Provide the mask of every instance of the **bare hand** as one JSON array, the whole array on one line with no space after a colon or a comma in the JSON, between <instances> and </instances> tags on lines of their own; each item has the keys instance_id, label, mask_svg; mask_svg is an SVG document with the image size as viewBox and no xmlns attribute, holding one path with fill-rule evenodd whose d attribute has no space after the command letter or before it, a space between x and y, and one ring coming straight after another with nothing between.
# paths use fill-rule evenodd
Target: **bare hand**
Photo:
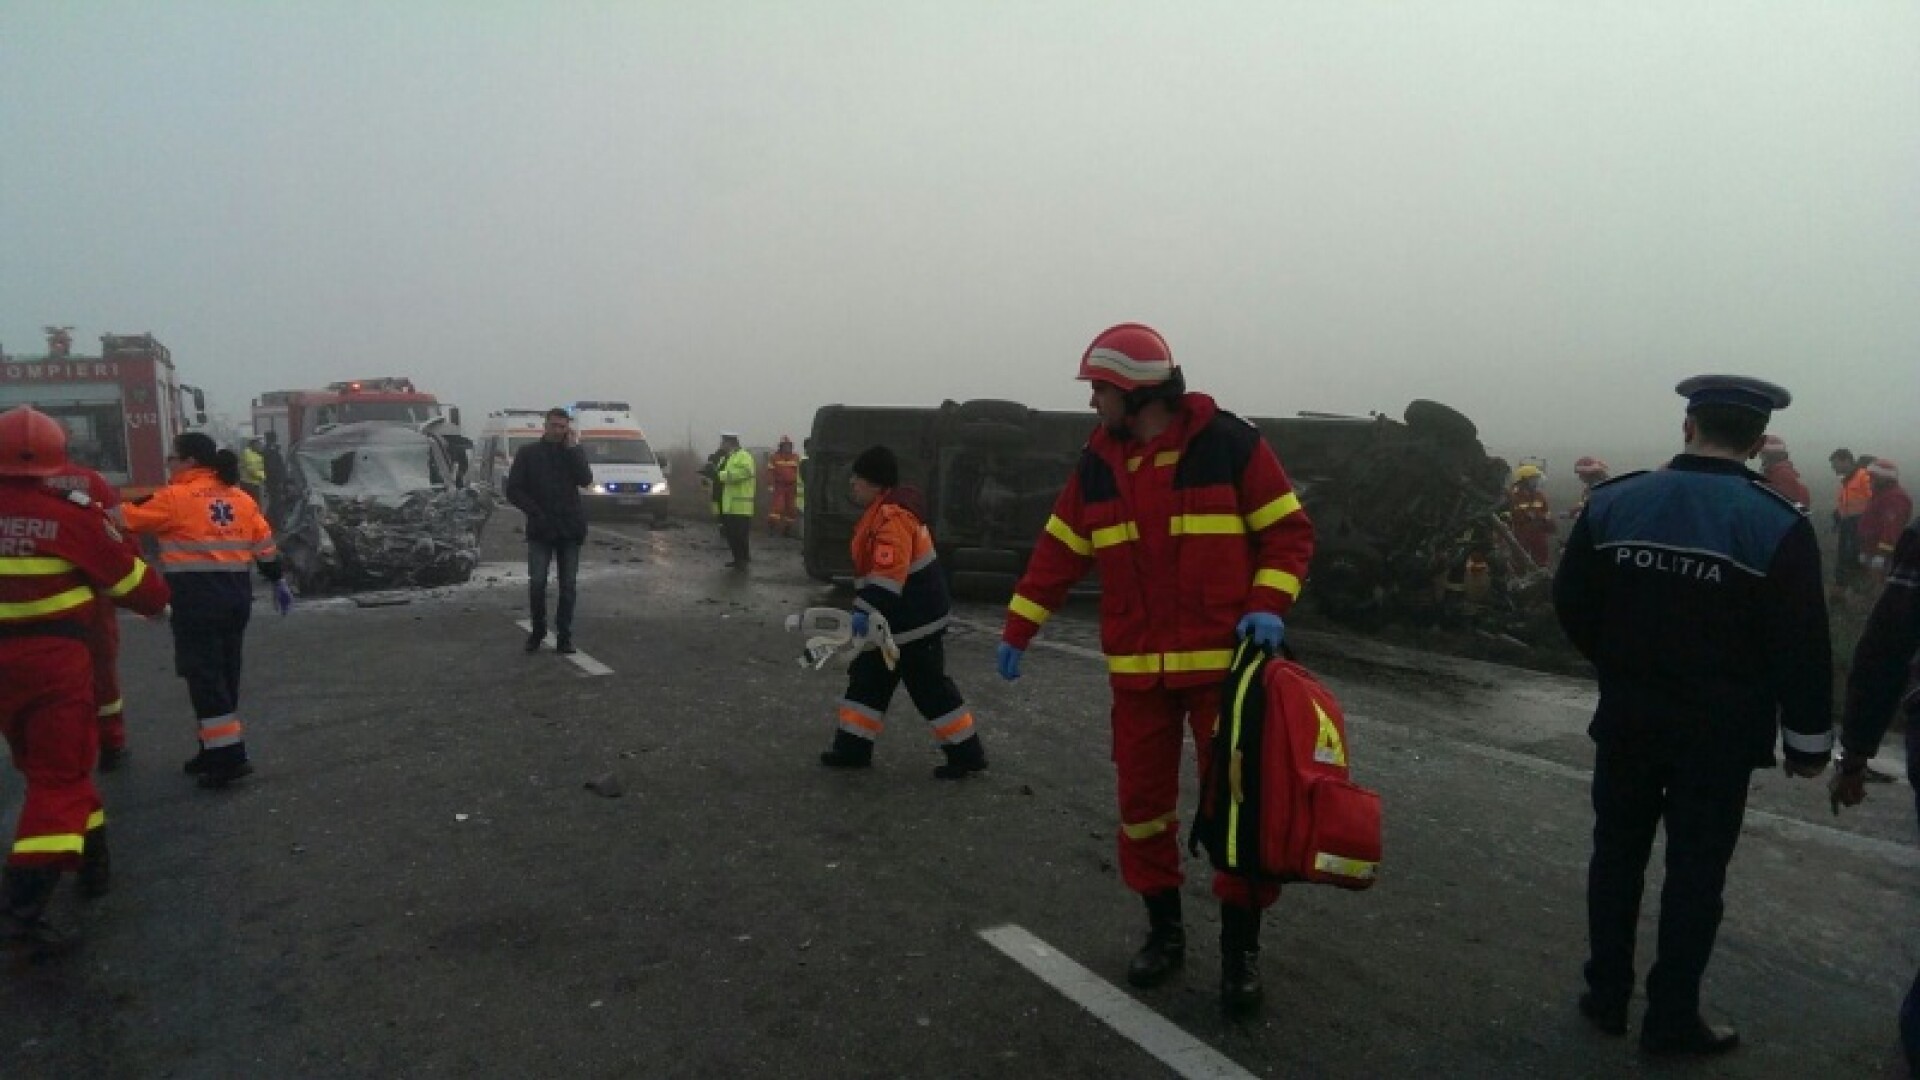
<instances>
[{"instance_id":1,"label":"bare hand","mask_svg":"<svg viewBox=\"0 0 1920 1080\"><path fill-rule=\"evenodd\" d=\"M1842 806L1851 807L1859 805L1866 797L1866 771L1863 767L1860 771L1850 774L1844 770L1838 770L1828 786L1832 811L1836 816Z\"/></svg>"}]
</instances>

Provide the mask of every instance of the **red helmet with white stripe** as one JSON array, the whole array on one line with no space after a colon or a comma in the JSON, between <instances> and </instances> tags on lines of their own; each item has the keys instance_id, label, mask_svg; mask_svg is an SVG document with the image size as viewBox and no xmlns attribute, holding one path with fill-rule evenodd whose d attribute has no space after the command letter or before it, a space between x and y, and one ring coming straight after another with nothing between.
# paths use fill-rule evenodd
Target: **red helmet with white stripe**
<instances>
[{"instance_id":1,"label":"red helmet with white stripe","mask_svg":"<svg viewBox=\"0 0 1920 1080\"><path fill-rule=\"evenodd\" d=\"M1124 323L1110 328L1097 335L1083 355L1077 377L1080 381L1101 381L1127 391L1159 385L1172 377L1175 369L1170 347L1158 332L1142 324Z\"/></svg>"},{"instance_id":2,"label":"red helmet with white stripe","mask_svg":"<svg viewBox=\"0 0 1920 1080\"><path fill-rule=\"evenodd\" d=\"M0 415L0 475L44 477L56 475L67 462L65 429L53 418L24 404Z\"/></svg>"}]
</instances>

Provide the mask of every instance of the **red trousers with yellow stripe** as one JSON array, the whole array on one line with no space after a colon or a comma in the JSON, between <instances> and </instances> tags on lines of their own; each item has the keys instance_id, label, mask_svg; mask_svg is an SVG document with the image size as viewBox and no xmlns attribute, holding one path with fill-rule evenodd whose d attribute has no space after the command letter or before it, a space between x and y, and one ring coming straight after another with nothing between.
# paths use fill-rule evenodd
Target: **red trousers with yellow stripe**
<instances>
[{"instance_id":1,"label":"red trousers with yellow stripe","mask_svg":"<svg viewBox=\"0 0 1920 1080\"><path fill-rule=\"evenodd\" d=\"M14 766L25 777L25 798L7 865L24 867L47 866L70 868L79 866L86 832L104 822L101 801L91 775L98 755L98 734L92 685L93 666L88 645L77 637L24 636L0 638L0 725L9 746Z\"/></svg>"},{"instance_id":2,"label":"red trousers with yellow stripe","mask_svg":"<svg viewBox=\"0 0 1920 1080\"><path fill-rule=\"evenodd\" d=\"M123 748L126 744L122 696L117 671L120 643L118 611L109 601L100 598L95 605L95 619L88 642L93 668L93 692L98 719L99 741L102 747Z\"/></svg>"},{"instance_id":3,"label":"red trousers with yellow stripe","mask_svg":"<svg viewBox=\"0 0 1920 1080\"><path fill-rule=\"evenodd\" d=\"M1218 718L1221 693L1218 682L1176 690L1162 685L1142 690L1114 690L1112 713L1112 756L1116 767L1121 825L1118 836L1118 859L1123 881L1133 891L1146 894L1181 888L1184 879L1178 812L1183 746L1189 729L1196 744L1201 790L1205 789L1211 759L1210 746ZM1213 881L1214 896L1231 905L1268 907L1277 899L1278 886L1262 885L1256 889L1241 877L1216 872Z\"/></svg>"}]
</instances>

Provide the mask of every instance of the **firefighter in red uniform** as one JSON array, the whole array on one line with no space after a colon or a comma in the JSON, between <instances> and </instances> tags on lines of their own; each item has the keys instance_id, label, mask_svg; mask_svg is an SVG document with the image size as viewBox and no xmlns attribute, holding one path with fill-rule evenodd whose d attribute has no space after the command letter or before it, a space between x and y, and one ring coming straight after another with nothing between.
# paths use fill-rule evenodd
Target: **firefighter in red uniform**
<instances>
[{"instance_id":1,"label":"firefighter in red uniform","mask_svg":"<svg viewBox=\"0 0 1920 1080\"><path fill-rule=\"evenodd\" d=\"M294 601L284 580L271 530L252 498L237 486L240 476L238 458L231 451L219 450L205 433L187 432L175 438L170 483L148 498L124 504L119 512L130 530L157 537L160 566L172 589L176 673L187 680L189 695L198 720L200 751L183 766L205 788L219 788L252 772L238 709L244 634L252 612L251 569L255 564L272 585L275 607L284 616Z\"/></svg>"},{"instance_id":2,"label":"firefighter in red uniform","mask_svg":"<svg viewBox=\"0 0 1920 1080\"><path fill-rule=\"evenodd\" d=\"M1891 460L1877 459L1865 469L1870 479L1872 494L1859 520L1857 528L1859 559L1868 573L1868 580L1876 586L1885 579L1888 564L1898 540L1913 515L1912 501L1900 483L1898 465Z\"/></svg>"},{"instance_id":3,"label":"firefighter in red uniform","mask_svg":"<svg viewBox=\"0 0 1920 1080\"><path fill-rule=\"evenodd\" d=\"M1515 469L1515 479L1508 492L1508 518L1512 532L1536 566L1545 567L1549 561L1551 540L1557 530L1549 503L1541 489L1543 474L1539 466L1524 464Z\"/></svg>"},{"instance_id":4,"label":"firefighter in red uniform","mask_svg":"<svg viewBox=\"0 0 1920 1080\"><path fill-rule=\"evenodd\" d=\"M1779 435L1767 434L1760 453L1761 471L1767 484L1798 505L1804 510L1810 506L1810 494L1796 467L1791 461L1788 446Z\"/></svg>"},{"instance_id":5,"label":"firefighter in red uniform","mask_svg":"<svg viewBox=\"0 0 1920 1080\"><path fill-rule=\"evenodd\" d=\"M1118 857L1124 883L1145 898L1150 924L1148 940L1131 962L1127 977L1134 986L1158 986L1184 963L1177 811L1183 728L1192 730L1204 774L1224 680L1237 636L1277 649L1284 631L1281 617L1297 599L1313 549L1313 529L1275 454L1252 425L1219 409L1209 396L1188 392L1165 340L1148 326L1122 323L1097 336L1082 357L1078 378L1093 384L1090 403L1100 420L1057 502L1009 606L997 662L1002 677L1016 679L1024 651L1074 583L1096 565L1101 583L1101 640L1113 693L1111 716L1119 805ZM1259 913L1276 899L1278 888L1216 873L1212 889L1222 905L1222 1003L1233 1011L1256 1006L1263 995L1257 961Z\"/></svg>"},{"instance_id":6,"label":"firefighter in red uniform","mask_svg":"<svg viewBox=\"0 0 1920 1080\"><path fill-rule=\"evenodd\" d=\"M790 536L798 520L797 493L801 458L794 452L791 436L782 436L776 451L768 458L771 498L768 520L768 530L770 534Z\"/></svg>"},{"instance_id":7,"label":"firefighter in red uniform","mask_svg":"<svg viewBox=\"0 0 1920 1080\"><path fill-rule=\"evenodd\" d=\"M110 886L104 810L92 777L98 743L88 637L94 624L94 608L108 601L157 617L169 599L167 584L131 552L100 509L83 493L54 491L44 483L65 464L66 433L54 419L23 405L0 416L0 721L16 767L25 777L25 798L4 872L5 912L0 924L8 947L39 957L69 950L78 940L52 927L45 912L62 870L78 869L84 893L98 897Z\"/></svg>"},{"instance_id":8,"label":"firefighter in red uniform","mask_svg":"<svg viewBox=\"0 0 1920 1080\"><path fill-rule=\"evenodd\" d=\"M119 620L112 603L95 604L94 623L88 642L93 662L93 681L99 730L99 770L105 772L117 769L127 756L124 704L117 670L120 647ZM111 513L120 503L119 493L99 472L70 460L57 473L46 478L46 485L63 493L78 490L104 511ZM125 541L130 555L140 555L137 543L130 535Z\"/></svg>"}]
</instances>

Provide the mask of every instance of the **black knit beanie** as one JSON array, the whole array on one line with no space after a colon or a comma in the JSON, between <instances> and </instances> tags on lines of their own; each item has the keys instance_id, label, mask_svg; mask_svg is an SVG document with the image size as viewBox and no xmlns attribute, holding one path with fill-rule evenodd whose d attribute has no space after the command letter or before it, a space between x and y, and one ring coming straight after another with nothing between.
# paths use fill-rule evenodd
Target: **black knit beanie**
<instances>
[{"instance_id":1,"label":"black knit beanie","mask_svg":"<svg viewBox=\"0 0 1920 1080\"><path fill-rule=\"evenodd\" d=\"M898 464L894 454L886 447L876 445L865 450L857 456L851 467L854 475L880 488L897 488L899 481Z\"/></svg>"}]
</instances>

